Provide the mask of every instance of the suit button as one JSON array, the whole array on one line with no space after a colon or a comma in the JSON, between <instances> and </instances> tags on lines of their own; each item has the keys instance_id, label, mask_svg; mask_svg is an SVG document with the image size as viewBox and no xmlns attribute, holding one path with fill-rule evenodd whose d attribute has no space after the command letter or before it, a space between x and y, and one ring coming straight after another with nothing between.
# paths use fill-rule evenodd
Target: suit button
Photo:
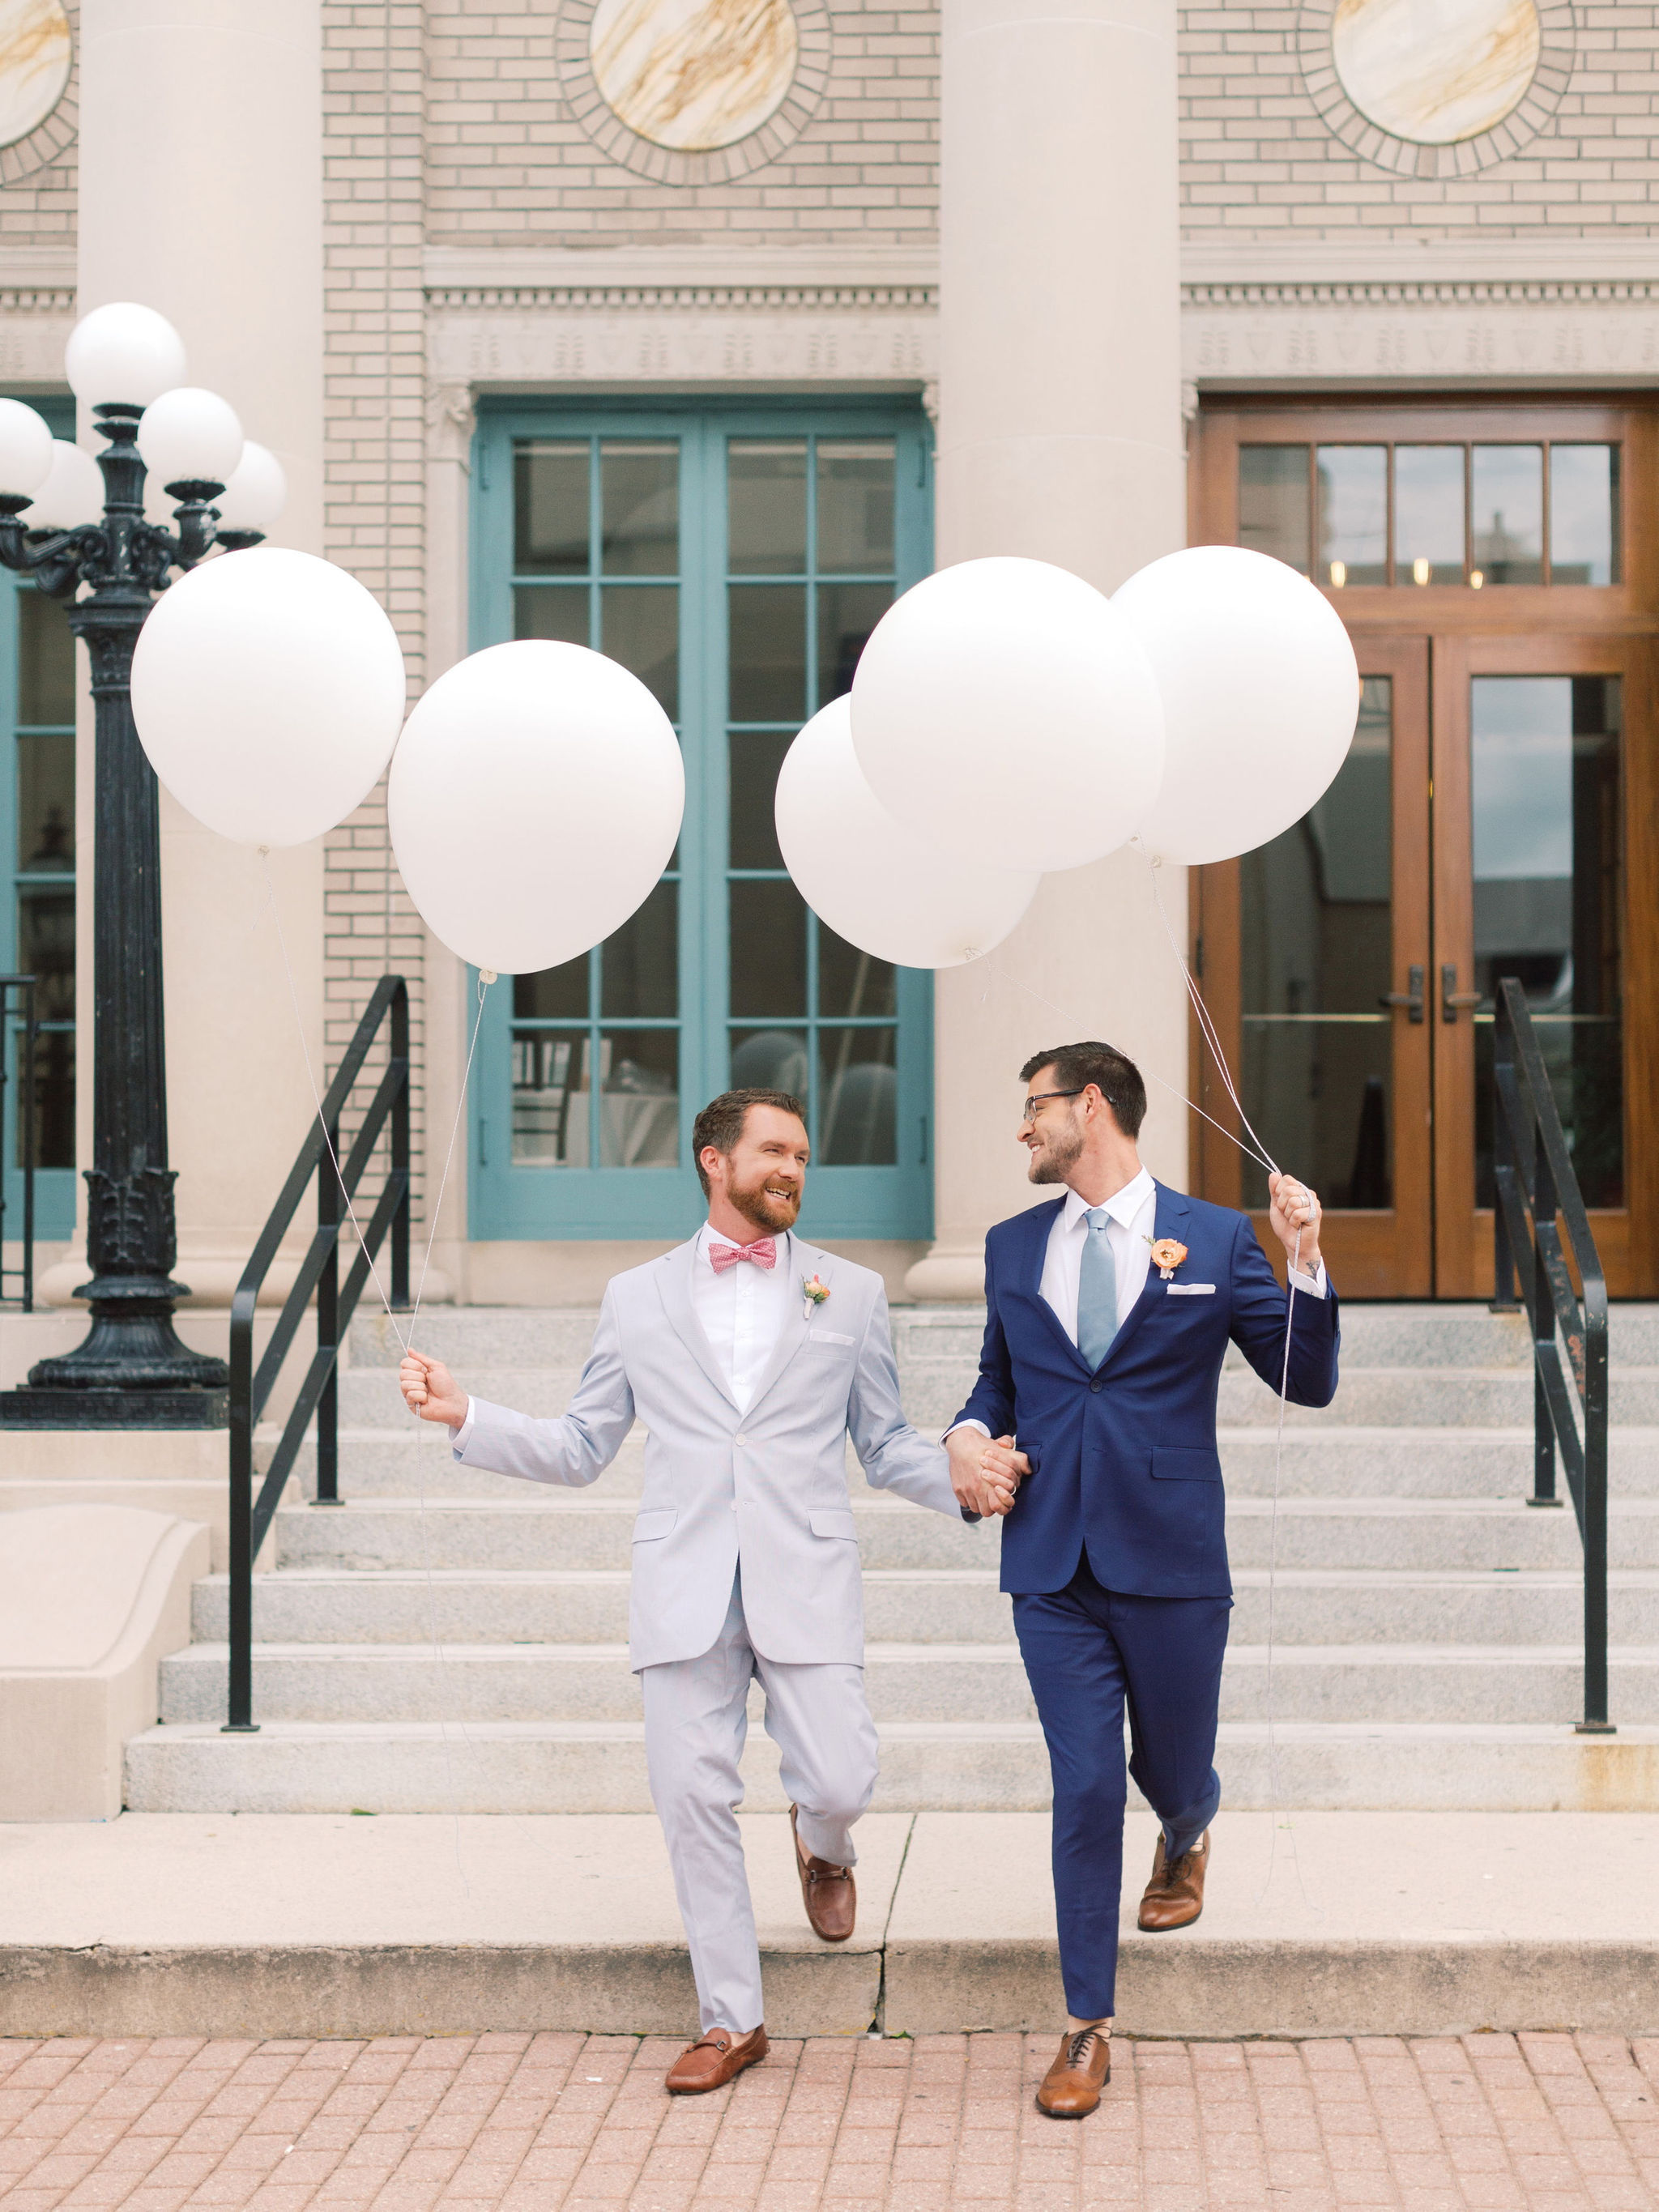
<instances>
[{"instance_id":1,"label":"suit button","mask_svg":"<svg viewBox=\"0 0 1659 2212\"><path fill-rule=\"evenodd\" d=\"M734 1443L740 1446L746 1445L746 1436L740 1433L734 1437Z\"/></svg>"},{"instance_id":2,"label":"suit button","mask_svg":"<svg viewBox=\"0 0 1659 2212\"><path fill-rule=\"evenodd\" d=\"M1091 1394L1098 1393L1103 1389L1103 1382L1099 1378L1091 1381L1090 1389Z\"/></svg>"}]
</instances>

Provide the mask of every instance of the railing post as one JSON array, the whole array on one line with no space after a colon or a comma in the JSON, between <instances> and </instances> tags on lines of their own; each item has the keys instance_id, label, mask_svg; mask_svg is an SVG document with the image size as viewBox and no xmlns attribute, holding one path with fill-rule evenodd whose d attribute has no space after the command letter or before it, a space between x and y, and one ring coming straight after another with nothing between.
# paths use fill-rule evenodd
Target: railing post
<instances>
[{"instance_id":1,"label":"railing post","mask_svg":"<svg viewBox=\"0 0 1659 2212\"><path fill-rule=\"evenodd\" d=\"M1537 1247L1537 1236L1543 1224L1555 1225L1559 1197L1547 1147L1530 1118L1534 1241L1524 1273L1528 1277L1527 1305L1534 1350L1534 1474L1532 1503L1535 1505L1556 1504L1556 1442L1539 1346L1553 1347L1556 1327L1554 1302ZM1539 1104L1528 1084L1531 1117L1535 1118Z\"/></svg>"},{"instance_id":2,"label":"railing post","mask_svg":"<svg viewBox=\"0 0 1659 2212\"><path fill-rule=\"evenodd\" d=\"M410 1304L409 1263L411 1195L409 1180L410 1167L410 1109L412 1078L409 1069L410 1048L409 1002L406 985L400 979L392 1003L391 1051L392 1059L404 1061L406 1078L392 1107L392 1172L404 1176L403 1194L392 1225L391 1303L395 1309L406 1311Z\"/></svg>"},{"instance_id":3,"label":"railing post","mask_svg":"<svg viewBox=\"0 0 1659 2212\"><path fill-rule=\"evenodd\" d=\"M1515 1261L1502 1194L1506 1170L1512 1172L1516 1165L1513 1139L1503 1097L1502 1076L1514 1069L1513 1025L1502 982L1497 989L1493 1041L1494 1060L1492 1103L1493 1170L1496 1199L1494 1208L1494 1263L1493 1295L1491 1310L1496 1314L1517 1311Z\"/></svg>"},{"instance_id":4,"label":"railing post","mask_svg":"<svg viewBox=\"0 0 1659 2212\"><path fill-rule=\"evenodd\" d=\"M1595 1291L1585 1283L1583 1535L1584 1563L1584 1714L1577 1732L1591 1734L1615 1733L1608 1718L1607 1601L1608 1501L1608 1332L1605 1296L1598 1283Z\"/></svg>"},{"instance_id":5,"label":"railing post","mask_svg":"<svg viewBox=\"0 0 1659 2212\"><path fill-rule=\"evenodd\" d=\"M17 1111L24 1116L22 1224L22 1311L32 1314L37 1153L38 1064L39 1036L36 982L31 976L24 989L24 1070L18 1085Z\"/></svg>"},{"instance_id":6,"label":"railing post","mask_svg":"<svg viewBox=\"0 0 1659 2212\"><path fill-rule=\"evenodd\" d=\"M228 1584L227 1718L222 1732L258 1732L252 1717L252 1295L239 1290L232 1315L229 1350L230 1388L228 1411Z\"/></svg>"},{"instance_id":7,"label":"railing post","mask_svg":"<svg viewBox=\"0 0 1659 2212\"><path fill-rule=\"evenodd\" d=\"M337 1379L339 1246L338 1225L343 1217L344 1199L339 1169L339 1126L337 1121L326 1131L327 1146L318 1165L318 1218L319 1230L334 1232L319 1279L317 1292L317 1341L319 1352L327 1350L333 1355L318 1402L316 1419L317 1482L315 1501L319 1506L337 1506Z\"/></svg>"}]
</instances>

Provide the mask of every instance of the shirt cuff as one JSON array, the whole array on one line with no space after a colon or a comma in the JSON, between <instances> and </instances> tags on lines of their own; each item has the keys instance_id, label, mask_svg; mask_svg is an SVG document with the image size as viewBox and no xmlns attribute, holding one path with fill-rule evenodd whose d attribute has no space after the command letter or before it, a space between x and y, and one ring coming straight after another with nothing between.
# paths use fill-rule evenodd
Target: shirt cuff
<instances>
[{"instance_id":1,"label":"shirt cuff","mask_svg":"<svg viewBox=\"0 0 1659 2212\"><path fill-rule=\"evenodd\" d=\"M459 1454L465 1450L473 1429L473 1402L469 1395L467 1401L467 1412L465 1419L460 1427L450 1429L453 1449Z\"/></svg>"},{"instance_id":2,"label":"shirt cuff","mask_svg":"<svg viewBox=\"0 0 1659 2212\"><path fill-rule=\"evenodd\" d=\"M1289 1280L1302 1292L1323 1299L1327 1293L1327 1280L1325 1266L1322 1259L1316 1273L1310 1274L1300 1268L1291 1267L1289 1271Z\"/></svg>"},{"instance_id":3,"label":"shirt cuff","mask_svg":"<svg viewBox=\"0 0 1659 2212\"><path fill-rule=\"evenodd\" d=\"M966 1418L954 1424L944 1432L941 1442L947 1441L950 1436L963 1429L973 1429L989 1439L991 1432L984 1423L975 1418Z\"/></svg>"}]
</instances>

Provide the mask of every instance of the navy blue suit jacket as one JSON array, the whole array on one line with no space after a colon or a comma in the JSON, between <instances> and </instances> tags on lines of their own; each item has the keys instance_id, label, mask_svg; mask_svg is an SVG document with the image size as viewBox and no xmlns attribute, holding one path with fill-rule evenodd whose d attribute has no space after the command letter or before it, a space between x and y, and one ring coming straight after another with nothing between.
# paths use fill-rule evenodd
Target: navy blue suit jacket
<instances>
[{"instance_id":1,"label":"navy blue suit jacket","mask_svg":"<svg viewBox=\"0 0 1659 2212\"><path fill-rule=\"evenodd\" d=\"M1065 1200L1038 1206L995 1226L986 1238L988 1320L977 1385L957 1419L981 1419L995 1437L1012 1432L1033 1466L1002 1526L1001 1589L1015 1594L1061 1590L1077 1572L1085 1546L1096 1580L1115 1592L1170 1597L1231 1596L1224 1538L1224 1500L1215 1425L1218 1380L1229 1338L1277 1394L1284 1365L1287 1302L1246 1216L1157 1185L1155 1235L1186 1243L1189 1254L1166 1284L1155 1265L1098 1370L1092 1373L1039 1291L1050 1230ZM1289 1400L1300 1406L1325 1407L1335 1395L1340 1336L1337 1300L1328 1278L1326 1297L1296 1297L1289 1364ZM1213 1284L1213 1294L1173 1294L1178 1285Z\"/></svg>"}]
</instances>

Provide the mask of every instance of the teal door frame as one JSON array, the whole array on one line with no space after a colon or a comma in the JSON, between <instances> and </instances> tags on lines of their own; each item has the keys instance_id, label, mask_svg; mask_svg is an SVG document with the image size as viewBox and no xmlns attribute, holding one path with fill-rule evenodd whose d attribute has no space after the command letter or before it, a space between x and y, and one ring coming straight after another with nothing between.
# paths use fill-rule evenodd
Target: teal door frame
<instances>
[{"instance_id":1,"label":"teal door frame","mask_svg":"<svg viewBox=\"0 0 1659 2212\"><path fill-rule=\"evenodd\" d=\"M21 736L27 726L21 721L20 598L35 589L32 580L0 568L0 973L20 970L19 893L26 888L74 892L75 872L29 872L18 849L21 825ZM20 1103L21 1022L11 1022L3 1041L7 1073L0 1138L3 1164L6 1240L13 1243L21 1235L22 1188L18 1115ZM37 1166L34 1229L37 1241L58 1242L73 1236L76 1204L76 1168L72 1164ZM46 398L20 394L46 419L54 436L72 440L75 434L75 404L69 396ZM73 722L30 727L31 735L66 737L73 748ZM73 1034L73 1023L53 1022L47 1031Z\"/></svg>"},{"instance_id":2,"label":"teal door frame","mask_svg":"<svg viewBox=\"0 0 1659 2212\"><path fill-rule=\"evenodd\" d=\"M519 1165L512 1161L512 981L504 976L486 998L470 1089L469 1231L473 1239L663 1238L691 1233L704 1206L691 1161L691 1123L700 1106L729 1083L727 923L728 792L726 454L728 438L891 436L896 447L895 562L898 592L932 568L931 463L928 427L916 401L827 402L484 401L474 439L471 488L471 642L474 651L514 636L514 447L520 439L674 438L680 445L679 707L688 798L679 857L679 1163L674 1169ZM814 1167L803 1228L822 1237L921 1240L932 1237L932 975L902 969L897 977L896 1165Z\"/></svg>"}]
</instances>

